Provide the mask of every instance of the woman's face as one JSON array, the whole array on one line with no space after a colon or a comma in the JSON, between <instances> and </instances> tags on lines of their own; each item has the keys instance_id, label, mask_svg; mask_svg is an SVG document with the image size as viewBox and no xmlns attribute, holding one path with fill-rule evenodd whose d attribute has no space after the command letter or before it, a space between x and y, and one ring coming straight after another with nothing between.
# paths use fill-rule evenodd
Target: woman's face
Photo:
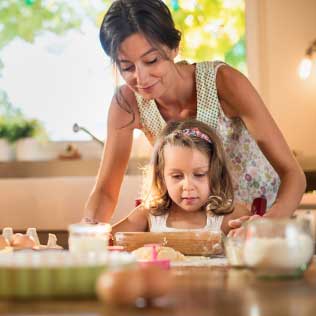
<instances>
[{"instance_id":1,"label":"woman's face","mask_svg":"<svg viewBox=\"0 0 316 316\"><path fill-rule=\"evenodd\" d=\"M138 33L135 33L124 40L120 46L118 57L118 65L122 76L126 83L133 91L138 93L146 99L156 99L162 96L172 82L172 78L171 73L173 60L177 53L177 50L172 50L166 47L162 47L165 56L162 55L161 51L151 45L144 36Z\"/></svg>"},{"instance_id":2,"label":"woman's face","mask_svg":"<svg viewBox=\"0 0 316 316\"><path fill-rule=\"evenodd\" d=\"M199 150L186 147L170 145L168 143L164 148L164 177L167 190L170 197L173 202L184 211L198 211L207 201L210 194L209 165L209 158L207 154L202 152Z\"/></svg>"}]
</instances>

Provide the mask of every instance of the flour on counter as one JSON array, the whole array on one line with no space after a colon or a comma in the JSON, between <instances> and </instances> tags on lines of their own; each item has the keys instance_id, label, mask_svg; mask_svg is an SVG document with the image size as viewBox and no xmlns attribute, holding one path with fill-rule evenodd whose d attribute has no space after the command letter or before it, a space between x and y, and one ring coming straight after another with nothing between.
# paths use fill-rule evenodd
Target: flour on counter
<instances>
[{"instance_id":1,"label":"flour on counter","mask_svg":"<svg viewBox=\"0 0 316 316\"><path fill-rule=\"evenodd\" d=\"M228 265L227 258L225 257L216 257L212 258L200 256L186 256L184 261L172 262L171 263L171 267L193 266L224 266Z\"/></svg>"}]
</instances>

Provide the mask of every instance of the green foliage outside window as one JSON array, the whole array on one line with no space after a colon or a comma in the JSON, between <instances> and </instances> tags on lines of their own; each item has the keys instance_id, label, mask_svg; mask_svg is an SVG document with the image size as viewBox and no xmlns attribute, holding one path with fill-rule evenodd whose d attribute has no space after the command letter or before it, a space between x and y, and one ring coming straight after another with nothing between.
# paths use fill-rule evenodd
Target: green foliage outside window
<instances>
[{"instance_id":1,"label":"green foliage outside window","mask_svg":"<svg viewBox=\"0 0 316 316\"><path fill-rule=\"evenodd\" d=\"M176 25L183 35L181 48L180 52L182 57L193 61L212 60L216 59L223 60L240 70L246 72L245 41L245 4L243 0L165 0L172 12Z\"/></svg>"},{"instance_id":2,"label":"green foliage outside window","mask_svg":"<svg viewBox=\"0 0 316 316\"><path fill-rule=\"evenodd\" d=\"M244 0L165 0L172 12L177 27L182 31L183 35L181 50L181 55L185 58L197 61L220 58L226 61L241 70L245 70L245 7ZM14 39L19 38L29 42L34 42L35 37L46 31L61 35L71 29L79 29L84 17L90 17L98 25L111 1L107 0L100 0L101 6L93 6L90 1L84 0L71 1L61 0L1 0L0 5L0 50Z\"/></svg>"},{"instance_id":3,"label":"green foliage outside window","mask_svg":"<svg viewBox=\"0 0 316 316\"><path fill-rule=\"evenodd\" d=\"M35 37L45 31L52 32L58 34L63 34L66 30L80 27L81 19L76 13L73 7L69 6L66 1L62 1L18 0L1 0L0 5L0 49L7 45L13 40L17 38L20 38L28 42L34 42Z\"/></svg>"},{"instance_id":4,"label":"green foliage outside window","mask_svg":"<svg viewBox=\"0 0 316 316\"><path fill-rule=\"evenodd\" d=\"M41 122L35 119L29 119L25 117L21 110L13 106L13 105L9 100L6 92L0 90L0 138L3 138L13 143L22 138L33 137L41 141L47 140L48 136L46 132L44 127Z\"/></svg>"}]
</instances>

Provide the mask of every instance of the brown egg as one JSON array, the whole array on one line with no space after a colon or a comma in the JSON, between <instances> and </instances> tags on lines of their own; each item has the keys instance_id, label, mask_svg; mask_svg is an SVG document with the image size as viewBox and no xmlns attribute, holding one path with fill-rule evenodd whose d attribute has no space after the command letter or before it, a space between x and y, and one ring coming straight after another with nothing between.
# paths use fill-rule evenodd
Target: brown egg
<instances>
[{"instance_id":1,"label":"brown egg","mask_svg":"<svg viewBox=\"0 0 316 316\"><path fill-rule=\"evenodd\" d=\"M101 274L97 281L96 290L99 299L107 303L112 304L116 304L120 305L125 304L134 304L137 298L142 297L145 289L145 286L143 276L139 268L131 268L129 269L105 272Z\"/></svg>"},{"instance_id":2,"label":"brown egg","mask_svg":"<svg viewBox=\"0 0 316 316\"><path fill-rule=\"evenodd\" d=\"M0 249L2 249L11 245L9 243L7 240L4 236L0 235Z\"/></svg>"},{"instance_id":3,"label":"brown egg","mask_svg":"<svg viewBox=\"0 0 316 316\"><path fill-rule=\"evenodd\" d=\"M163 270L161 267L153 265L145 266L140 268L144 279L145 285L145 292L144 297L150 299L151 299L165 295L170 291L173 285L173 278L169 270Z\"/></svg>"},{"instance_id":4,"label":"brown egg","mask_svg":"<svg viewBox=\"0 0 316 316\"><path fill-rule=\"evenodd\" d=\"M35 245L35 241L30 237L26 235L19 233L15 234L14 234L12 239L11 246L17 248L22 249L26 249L33 248Z\"/></svg>"}]
</instances>

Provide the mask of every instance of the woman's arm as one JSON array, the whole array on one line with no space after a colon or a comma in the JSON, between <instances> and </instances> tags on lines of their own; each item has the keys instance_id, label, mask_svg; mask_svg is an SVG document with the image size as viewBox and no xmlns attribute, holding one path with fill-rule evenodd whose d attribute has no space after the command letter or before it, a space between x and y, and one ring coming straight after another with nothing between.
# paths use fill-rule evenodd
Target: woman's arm
<instances>
[{"instance_id":1,"label":"woman's arm","mask_svg":"<svg viewBox=\"0 0 316 316\"><path fill-rule=\"evenodd\" d=\"M129 124L132 118L130 114L119 105L116 97L114 97L111 103L108 116L107 131L107 138L95 184L91 193L85 206L84 217L83 221L88 222L108 222L112 216L116 205L120 189L130 155L133 138L133 129L137 127L138 121L138 114L135 109L135 119L133 123ZM121 92L125 94L124 98L133 105L132 95L125 86Z\"/></svg>"},{"instance_id":2,"label":"woman's arm","mask_svg":"<svg viewBox=\"0 0 316 316\"><path fill-rule=\"evenodd\" d=\"M136 208L126 217L117 223L115 223L112 227L112 233L114 234L117 232L121 232L138 231L143 232L148 231L148 210L146 209L141 205Z\"/></svg>"},{"instance_id":3,"label":"woman's arm","mask_svg":"<svg viewBox=\"0 0 316 316\"><path fill-rule=\"evenodd\" d=\"M276 200L266 216L271 217L275 217L290 216L296 209L301 199L306 187L305 175L292 154L284 138L269 112L258 94L246 77L236 70L226 65L219 68L217 76L217 85L220 102L225 113L228 117L237 117L241 118L250 133L256 141L265 156L277 172L281 180L281 183Z\"/></svg>"}]
</instances>

